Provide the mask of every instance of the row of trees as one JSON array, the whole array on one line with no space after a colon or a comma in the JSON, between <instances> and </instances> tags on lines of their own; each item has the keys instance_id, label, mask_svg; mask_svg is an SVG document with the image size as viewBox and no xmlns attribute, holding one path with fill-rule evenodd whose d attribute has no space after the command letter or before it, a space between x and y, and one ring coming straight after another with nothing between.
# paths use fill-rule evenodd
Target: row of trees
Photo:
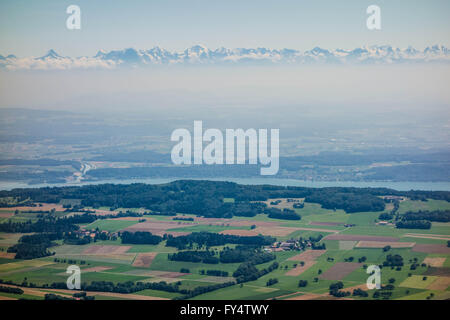
<instances>
[{"instance_id":1,"label":"row of trees","mask_svg":"<svg viewBox=\"0 0 450 320\"><path fill-rule=\"evenodd\" d=\"M226 271L218 270L206 270L206 275L211 276L224 277L228 277L229 275L230 274ZM200 273L200 274L204 275L205 274L205 270L201 270Z\"/></svg>"},{"instance_id":2,"label":"row of trees","mask_svg":"<svg viewBox=\"0 0 450 320\"><path fill-rule=\"evenodd\" d=\"M253 264L259 264L263 263L268 262L276 258L274 254L262 251L260 248L252 246L237 246L233 249L226 247L220 253L220 262L225 263L249 262Z\"/></svg>"},{"instance_id":3,"label":"row of trees","mask_svg":"<svg viewBox=\"0 0 450 320\"><path fill-rule=\"evenodd\" d=\"M131 232L125 231L120 234L122 244L148 244L155 245L160 243L163 239L161 236L155 235L149 232L145 232L137 231L133 233L134 232Z\"/></svg>"},{"instance_id":4,"label":"row of trees","mask_svg":"<svg viewBox=\"0 0 450 320\"><path fill-rule=\"evenodd\" d=\"M425 211L411 212L407 212L403 215L402 219L408 221L415 220L424 220L436 222L450 222L450 210L447 210L443 211Z\"/></svg>"},{"instance_id":5,"label":"row of trees","mask_svg":"<svg viewBox=\"0 0 450 320\"><path fill-rule=\"evenodd\" d=\"M272 237L259 235L257 236L249 236L227 235L217 233L205 232L194 232L190 234L182 236L174 237L172 235L168 235L167 238L166 246L175 247L181 250L187 248L192 248L194 244L200 248L204 246L206 247L223 245L228 244L232 244L253 245L260 246L272 244L276 239Z\"/></svg>"},{"instance_id":6,"label":"row of trees","mask_svg":"<svg viewBox=\"0 0 450 320\"><path fill-rule=\"evenodd\" d=\"M424 220L409 220L411 221L405 220L401 220L396 223L396 227L398 228L405 229L430 229L432 224L431 223L430 221Z\"/></svg>"},{"instance_id":7,"label":"row of trees","mask_svg":"<svg viewBox=\"0 0 450 320\"><path fill-rule=\"evenodd\" d=\"M260 264L276 259L274 254L262 251L260 248L252 246L238 246L234 248L225 247L217 256L215 252L211 250L194 250L182 251L168 255L168 259L172 261L180 261L211 264L226 263L234 263L249 262L252 264Z\"/></svg>"},{"instance_id":8,"label":"row of trees","mask_svg":"<svg viewBox=\"0 0 450 320\"><path fill-rule=\"evenodd\" d=\"M219 262L219 258L215 256L215 252L213 251L205 250L207 251L182 251L168 255L168 259L172 261L179 261L199 263L212 264L218 264Z\"/></svg>"},{"instance_id":9,"label":"row of trees","mask_svg":"<svg viewBox=\"0 0 450 320\"><path fill-rule=\"evenodd\" d=\"M269 267L259 270L256 267L251 261L243 263L242 263L233 274L233 278L234 276L239 284L240 283L257 280L259 278L271 272L279 267L279 266L278 262L273 262Z\"/></svg>"},{"instance_id":10,"label":"row of trees","mask_svg":"<svg viewBox=\"0 0 450 320\"><path fill-rule=\"evenodd\" d=\"M16 294L22 294L25 292L21 289L16 287L0 286L0 292Z\"/></svg>"}]
</instances>

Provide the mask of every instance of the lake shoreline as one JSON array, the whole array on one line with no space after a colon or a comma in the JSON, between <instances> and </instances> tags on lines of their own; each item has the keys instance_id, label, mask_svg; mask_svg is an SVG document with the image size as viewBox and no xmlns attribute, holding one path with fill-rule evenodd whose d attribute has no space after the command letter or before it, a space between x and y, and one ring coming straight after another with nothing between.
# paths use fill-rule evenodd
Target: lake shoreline
<instances>
[{"instance_id":1,"label":"lake shoreline","mask_svg":"<svg viewBox=\"0 0 450 320\"><path fill-rule=\"evenodd\" d=\"M73 183L55 183L29 184L25 182L5 181L0 181L0 191L8 191L17 188L30 188L53 187L76 186L103 184L130 184L134 183L161 184L172 182L178 180L197 180L226 181L233 182L244 185L260 185L264 184L268 185L287 186L305 187L314 188L337 187L376 188L387 188L402 191L416 190L431 191L450 191L450 182L428 182L400 181L396 182L392 181L310 181L290 179L274 178L231 178L219 177L217 178L157 178L135 179L121 179L99 180L95 181L89 180Z\"/></svg>"}]
</instances>

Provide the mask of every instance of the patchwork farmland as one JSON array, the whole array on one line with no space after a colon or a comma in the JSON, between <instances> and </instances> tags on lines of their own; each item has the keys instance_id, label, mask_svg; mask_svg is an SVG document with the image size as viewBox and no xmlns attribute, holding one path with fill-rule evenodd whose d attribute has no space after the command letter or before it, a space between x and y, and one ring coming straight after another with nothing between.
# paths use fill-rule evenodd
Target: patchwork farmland
<instances>
[{"instance_id":1,"label":"patchwork farmland","mask_svg":"<svg viewBox=\"0 0 450 320\"><path fill-rule=\"evenodd\" d=\"M81 208L72 208L62 203L34 202L26 206L0 208L3 228L28 221L32 224L43 219L74 221L76 226L60 238L52 239L47 254L30 258L14 248L28 237L44 234L30 229L25 232L0 232L0 286L23 288L23 294L0 292L0 299L44 299L48 292L71 298L74 294L64 286L68 276L66 269L72 265L80 266L83 290L96 299L124 299L137 300L160 299L257 299L300 300L343 299L446 299L450 285L450 222L432 222L430 229L397 228L394 222L409 212L427 211L427 201L412 200L405 196L396 217L387 223L380 217L393 211L393 206L387 206L382 211L365 211L348 213L341 209L327 209L303 197L269 198L263 202L253 201L246 204L255 214L212 217L180 210L169 214L144 207L121 207L111 208L85 205ZM368 275L366 271L369 265L381 266L383 295L375 295L376 290L368 290L365 285ZM271 217L265 210L275 209L285 212L293 212L302 219L286 220L281 216ZM251 263L261 274L258 278L238 273L243 263ZM238 200L228 195L219 200L226 206L239 204ZM339 292L350 292L341 298L329 288L340 283ZM436 211L438 202L430 200L430 210ZM367 292L367 296L353 295L356 289ZM95 285L100 282L111 283L109 287ZM271 283L269 279L276 279L277 283ZM124 289L124 282L131 286Z\"/></svg>"}]
</instances>

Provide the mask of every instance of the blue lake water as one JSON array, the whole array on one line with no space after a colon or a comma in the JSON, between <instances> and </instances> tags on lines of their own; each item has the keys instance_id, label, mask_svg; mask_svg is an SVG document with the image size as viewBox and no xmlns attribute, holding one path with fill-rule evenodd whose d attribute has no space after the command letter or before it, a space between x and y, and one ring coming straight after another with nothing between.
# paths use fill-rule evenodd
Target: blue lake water
<instances>
[{"instance_id":1,"label":"blue lake water","mask_svg":"<svg viewBox=\"0 0 450 320\"><path fill-rule=\"evenodd\" d=\"M241 184L253 185L266 184L285 186L294 186L320 188L325 187L385 187L401 191L418 190L443 191L450 191L450 182L388 182L377 181L373 182L351 181L306 181L291 179L263 178L211 178L207 179L192 179L196 180L232 181ZM93 181L83 181L79 183L38 184L30 185L24 182L0 181L0 190L10 190L16 188L31 188L65 186L76 186L107 183L120 184L142 183L153 184L160 184L182 179L186 178L151 178L147 179L128 179L120 180L116 179Z\"/></svg>"}]
</instances>

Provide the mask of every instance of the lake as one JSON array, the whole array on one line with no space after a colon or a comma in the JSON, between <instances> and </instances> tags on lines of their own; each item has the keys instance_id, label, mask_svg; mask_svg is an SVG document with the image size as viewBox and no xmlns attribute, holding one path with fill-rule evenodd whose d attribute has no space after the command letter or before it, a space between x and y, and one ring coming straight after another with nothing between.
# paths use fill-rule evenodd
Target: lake
<instances>
[{"instance_id":1,"label":"lake","mask_svg":"<svg viewBox=\"0 0 450 320\"><path fill-rule=\"evenodd\" d=\"M441 191L450 191L450 182L390 182L376 181L372 182L354 181L307 181L291 179L263 178L210 178L206 179L191 179L195 180L229 181L241 184L253 185L268 184L282 186L293 186L319 188L326 187L358 187L362 188L367 187L382 187L389 188L401 191L418 190ZM23 182L5 181L0 181L0 190L10 190L16 188L30 188L49 187L72 186L77 186L108 183L119 184L144 183L149 184L161 184L187 178L149 178L147 179L128 179L120 180L116 179L93 181L84 181L77 183L62 183L50 184L46 183L29 185Z\"/></svg>"}]
</instances>

